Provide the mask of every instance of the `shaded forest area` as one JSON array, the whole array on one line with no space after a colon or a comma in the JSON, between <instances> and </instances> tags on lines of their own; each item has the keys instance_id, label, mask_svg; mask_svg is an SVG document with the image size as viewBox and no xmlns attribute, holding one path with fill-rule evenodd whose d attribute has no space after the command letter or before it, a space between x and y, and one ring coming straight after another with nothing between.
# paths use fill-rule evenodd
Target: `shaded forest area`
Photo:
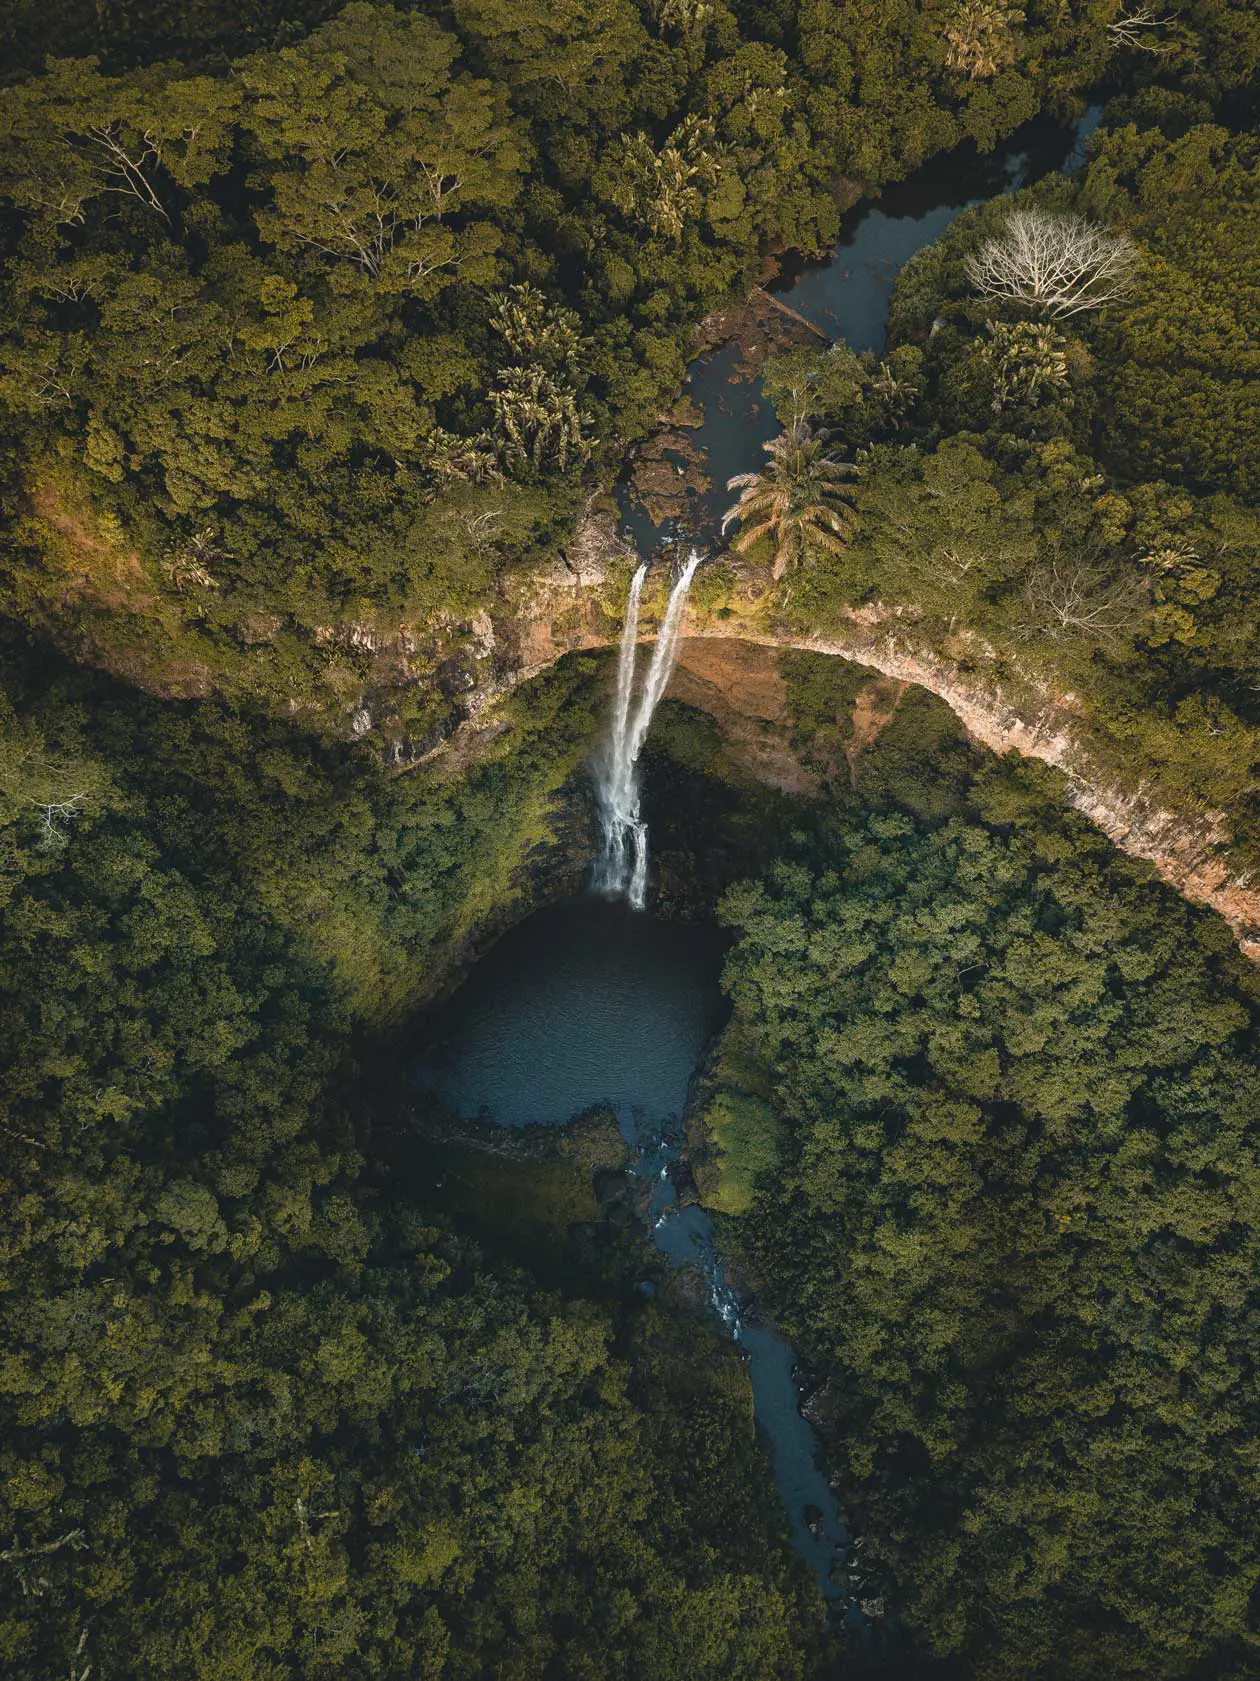
<instances>
[{"instance_id":1,"label":"shaded forest area","mask_svg":"<svg viewBox=\"0 0 1260 1681\"><path fill-rule=\"evenodd\" d=\"M804 1675L819 1629L765 1474L738 1361L714 1334L637 1295L644 1259L606 1226L582 1295L521 1271L509 1238L452 1223L444 1156L394 1117L399 1098L371 1075L381 1027L439 974L480 892L502 908L557 788L589 746L589 672L557 674L533 694L512 754L459 781L390 780L354 751L210 705L153 700L6 643L0 1139L4 1162L0 1649L6 1674L223 1675Z\"/></svg>"}]
</instances>

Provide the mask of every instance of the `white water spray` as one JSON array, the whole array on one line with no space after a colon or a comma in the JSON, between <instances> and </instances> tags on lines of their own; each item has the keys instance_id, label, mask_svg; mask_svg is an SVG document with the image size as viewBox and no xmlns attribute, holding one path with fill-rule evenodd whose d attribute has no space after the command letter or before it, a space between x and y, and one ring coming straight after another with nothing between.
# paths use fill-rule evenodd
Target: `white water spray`
<instances>
[{"instance_id":1,"label":"white water spray","mask_svg":"<svg viewBox=\"0 0 1260 1681\"><path fill-rule=\"evenodd\" d=\"M608 745L599 770L597 786L604 848L596 873L596 885L609 894L625 893L634 909L642 909L646 900L647 870L647 828L640 815L637 762L655 710L667 686L677 658L683 610L690 583L703 555L693 548L673 586L636 708L631 706L636 655L639 606L646 565L638 567L630 587L618 659L617 684Z\"/></svg>"},{"instance_id":2,"label":"white water spray","mask_svg":"<svg viewBox=\"0 0 1260 1681\"><path fill-rule=\"evenodd\" d=\"M613 894L624 892L629 874L628 849L633 817L627 807L633 785L633 767L627 759L628 725L635 669L640 598L648 565L640 564L630 584L618 659L616 689L606 752L598 773L597 792L600 805L603 849L596 873L596 886L602 891Z\"/></svg>"}]
</instances>

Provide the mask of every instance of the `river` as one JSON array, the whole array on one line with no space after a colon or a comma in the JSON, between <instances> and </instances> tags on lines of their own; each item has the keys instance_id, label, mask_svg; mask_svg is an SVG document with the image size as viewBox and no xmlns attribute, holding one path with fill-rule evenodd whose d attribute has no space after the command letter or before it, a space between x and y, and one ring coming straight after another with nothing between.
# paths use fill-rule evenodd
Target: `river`
<instances>
[{"instance_id":1,"label":"river","mask_svg":"<svg viewBox=\"0 0 1260 1681\"><path fill-rule=\"evenodd\" d=\"M712 1219L701 1206L681 1203L676 1179L683 1142L683 1117L690 1081L729 1013L719 980L727 938L716 926L671 923L592 895L538 911L499 941L431 1021L415 1078L460 1116L510 1127L564 1123L600 1104L612 1107L633 1156L633 1171L651 1185L649 1220L654 1242L672 1266L700 1269L714 1310L746 1352L757 1420L764 1434L795 1545L811 1567L825 1596L848 1606L858 1622L860 1571L849 1581L850 1543L821 1463L813 1431L800 1412L791 1347L776 1331L749 1319L715 1245Z\"/></svg>"},{"instance_id":2,"label":"river","mask_svg":"<svg viewBox=\"0 0 1260 1681\"><path fill-rule=\"evenodd\" d=\"M898 272L917 251L936 240L965 209L1054 172L1075 169L1083 162L1085 141L1099 121L1102 106L1091 106L1074 126L1039 118L1017 130L1003 147L984 155L970 145L935 159L876 198L859 201L846 216L839 241L830 255L818 260L786 259L768 290L830 338L843 337L853 350L883 352L892 291ZM758 469L764 460L761 446L781 430L758 377L748 377L740 347L724 343L697 357L687 373L683 393L705 416L690 436L709 483L689 496L686 519L655 524L634 495L628 478L617 487L625 533L645 557L672 540L713 544L717 540L722 514L733 498L724 486L731 475Z\"/></svg>"},{"instance_id":3,"label":"river","mask_svg":"<svg viewBox=\"0 0 1260 1681\"><path fill-rule=\"evenodd\" d=\"M496 945L430 1023L427 1051L416 1075L458 1113L508 1126L564 1123L598 1104L612 1105L634 1159L634 1171L651 1182L650 1224L656 1246L672 1265L700 1268L714 1309L746 1353L757 1421L767 1443L794 1544L841 1621L858 1630L883 1617L883 1598L865 1578L822 1465L816 1435L801 1413L792 1349L773 1327L751 1319L726 1273L706 1210L680 1202L676 1181L687 1088L727 1014L719 982L724 936L715 927L682 927L592 896L537 912ZM987 156L965 147L851 210L836 248L827 259L786 264L775 287L783 301L831 337L843 336L854 349L882 351L892 287L900 267L970 205L1081 161L1084 139L1099 119L1095 106L1072 128L1039 118ZM727 497L726 477L759 465L762 446L779 428L757 378L741 375L739 347L723 344L698 357L688 374L685 393L704 415L694 434L711 482L691 497L685 522L655 526L624 483L620 490L627 531L646 558L668 540L713 541Z\"/></svg>"}]
</instances>

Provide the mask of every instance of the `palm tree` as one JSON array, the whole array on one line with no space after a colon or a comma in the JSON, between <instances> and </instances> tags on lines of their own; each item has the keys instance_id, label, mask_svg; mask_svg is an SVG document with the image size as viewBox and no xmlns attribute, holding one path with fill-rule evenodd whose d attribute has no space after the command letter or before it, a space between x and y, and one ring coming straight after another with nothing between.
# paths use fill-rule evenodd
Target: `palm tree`
<instances>
[{"instance_id":1,"label":"palm tree","mask_svg":"<svg viewBox=\"0 0 1260 1681\"><path fill-rule=\"evenodd\" d=\"M1021 8L1002 0L962 0L945 30L947 66L973 80L991 78L1015 61L1020 47L1015 27L1023 21Z\"/></svg>"},{"instance_id":2,"label":"palm tree","mask_svg":"<svg viewBox=\"0 0 1260 1681\"><path fill-rule=\"evenodd\" d=\"M844 482L859 471L854 465L826 452L828 432L814 432L804 419L796 419L786 431L763 446L770 459L763 472L737 475L727 481L728 490L741 489L739 500L723 515L722 532L738 520L742 527L732 546L742 553L766 535L775 542L772 576L777 581L791 564L806 561L812 549L843 553L859 526L851 486Z\"/></svg>"}]
</instances>

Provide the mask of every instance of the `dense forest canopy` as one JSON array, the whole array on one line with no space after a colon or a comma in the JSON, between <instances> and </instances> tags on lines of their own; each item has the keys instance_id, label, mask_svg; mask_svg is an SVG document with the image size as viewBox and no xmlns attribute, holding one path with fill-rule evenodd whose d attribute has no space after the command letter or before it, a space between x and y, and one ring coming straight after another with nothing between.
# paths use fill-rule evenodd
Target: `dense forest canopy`
<instances>
[{"instance_id":1,"label":"dense forest canopy","mask_svg":"<svg viewBox=\"0 0 1260 1681\"><path fill-rule=\"evenodd\" d=\"M1254 1346L1260 1237L1255 1218L1258 988L1217 925L1123 867L1085 824L1042 803L1035 776L995 765L958 776L946 804L906 721L889 751L901 803L873 788L878 813L802 845L763 881L730 892L723 913L740 933L727 970L737 1010L725 1056L734 1081L715 1101L760 1116L723 1168L738 1175L741 1152L768 1146L778 1161L735 1234L816 1373L828 1442L931 1650L964 1656L968 1675L1141 1676L1252 1674L1259 1637L1251 1604L1256 1555L1252 1451L1258 1400Z\"/></svg>"},{"instance_id":2,"label":"dense forest canopy","mask_svg":"<svg viewBox=\"0 0 1260 1681\"><path fill-rule=\"evenodd\" d=\"M548 1164L556 1227L538 1254L442 1189L452 1156L409 1125L381 1066L396 1028L542 880L603 706L599 656L571 658L503 700L477 756L426 757L448 730L499 585L565 553L584 509L677 392L701 317L743 293L784 250L827 250L849 204L962 142L986 149L1032 115L1107 100L1086 168L968 211L900 276L884 354L810 350L766 372L786 433L733 523L766 623L793 637L885 610L949 659L1078 706L1096 751L1256 849L1257 686L1260 11L1248 0L1188 0L1165 15L1110 0L556 0L397 5L329 0L13 0L0 21L0 1322L0 1666L17 1680L185 1677L822 1678L843 1662L774 1502L738 1358L669 1295L642 1294L642 1250L597 1223L588 1162ZM711 1196L747 1269L815 1372L827 1449L910 1642L971 1676L1238 1678L1255 1671L1256 984L1226 937L1061 810L1061 782L976 759L924 697L908 699L845 786L815 739L847 716L861 675L784 663L798 746L826 784L815 807L775 803L777 866L726 896L733 1017L710 1094ZM399 684L390 716L424 763L399 777L352 735L373 640L391 628L438 679ZM706 791L718 750L679 724L660 753ZM1068 239L1077 268L1029 281L1023 254Z\"/></svg>"},{"instance_id":3,"label":"dense forest canopy","mask_svg":"<svg viewBox=\"0 0 1260 1681\"><path fill-rule=\"evenodd\" d=\"M0 410L14 442L10 493L19 511L9 609L172 693L199 682L236 696L338 708L320 653L320 630L345 618L469 613L501 569L553 547L573 515L584 463L610 463L650 424L682 373L694 321L756 275L765 249L826 247L851 184L870 189L968 137L985 146L1047 104L1061 110L1122 55L1110 6L962 9L954 27L940 5L755 7L586 0L529 11L481 0L432 11L360 3L333 14L258 8L258 15L139 7L118 18L57 7L18 13L17 43L91 47L94 57L57 57L7 90L0 118L10 254L0 315ZM1239 35L1221 6L1202 2L1189 15L1179 53L1210 94L1245 82L1250 69L1190 46ZM995 62L967 56L964 37L998 28Z\"/></svg>"}]
</instances>

